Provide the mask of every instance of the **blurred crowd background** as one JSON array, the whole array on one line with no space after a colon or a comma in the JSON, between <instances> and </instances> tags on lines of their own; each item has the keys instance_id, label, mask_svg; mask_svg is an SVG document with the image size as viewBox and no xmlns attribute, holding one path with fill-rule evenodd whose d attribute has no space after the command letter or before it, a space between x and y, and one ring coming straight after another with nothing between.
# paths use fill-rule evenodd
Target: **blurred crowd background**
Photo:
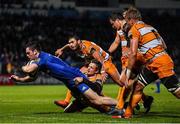
<instances>
[{"instance_id":1,"label":"blurred crowd background","mask_svg":"<svg viewBox=\"0 0 180 124\"><path fill-rule=\"evenodd\" d=\"M0 0L0 74L6 74L15 72L22 65L26 63L26 58L23 46L27 41L35 40L41 42L43 50L49 52L53 54L57 48L61 47L67 43L68 36L74 33L78 34L81 39L89 40L94 42L101 46L106 51L114 40L116 31L112 29L112 28L109 22L108 17L114 11L118 12L122 12L123 8L125 8L133 4L137 4L135 0L119 0L118 3L119 3L118 8L116 3L112 4L109 0L75 0L77 1L69 0L51 0L54 1L61 1L61 3L57 2L58 6L57 7L56 3L51 5L46 2L50 2L50 0ZM144 21L153 26L157 29L164 39L167 45L169 54L171 55L175 63L176 70L177 74L180 74L180 64L179 66L180 58L180 8L151 8L146 8L138 7L142 13ZM73 65L77 64L77 63L83 61L74 55L74 53L68 51L62 58L66 61ZM116 64L120 59L121 52L119 48L113 56L113 59ZM117 2L117 0L112 0L112 2L115 1ZM63 1L65 5L62 6ZM170 0L164 0L167 1L172 1Z\"/></svg>"}]
</instances>

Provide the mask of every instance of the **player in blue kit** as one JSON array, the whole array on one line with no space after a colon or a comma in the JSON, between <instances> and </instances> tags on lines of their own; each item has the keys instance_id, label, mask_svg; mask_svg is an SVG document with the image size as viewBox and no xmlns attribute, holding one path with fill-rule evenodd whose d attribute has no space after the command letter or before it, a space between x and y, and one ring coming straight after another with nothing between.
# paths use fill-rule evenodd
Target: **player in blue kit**
<instances>
[{"instance_id":1,"label":"player in blue kit","mask_svg":"<svg viewBox=\"0 0 180 124\"><path fill-rule=\"evenodd\" d=\"M16 80L14 81L27 82L32 81L36 79L35 77L37 77L36 74L38 71L42 71L59 80L64 82L64 83L67 87L67 88L71 90L73 96L78 99L82 96L83 97L87 100L88 100L90 104L98 106L106 105L107 106L113 106L117 104L117 100L113 99L109 97L100 96L89 87L86 83L90 81L86 77L83 73L82 74L78 68L71 67L60 59L48 53L41 51L41 48L39 44L37 43L30 42L26 44L26 54L29 59L31 63L28 64L22 67L22 71L28 74L28 75L24 77L20 77L16 75L12 75L11 78L12 79ZM83 82L81 83L76 83L76 77L81 77L83 78Z\"/></svg>"}]
</instances>

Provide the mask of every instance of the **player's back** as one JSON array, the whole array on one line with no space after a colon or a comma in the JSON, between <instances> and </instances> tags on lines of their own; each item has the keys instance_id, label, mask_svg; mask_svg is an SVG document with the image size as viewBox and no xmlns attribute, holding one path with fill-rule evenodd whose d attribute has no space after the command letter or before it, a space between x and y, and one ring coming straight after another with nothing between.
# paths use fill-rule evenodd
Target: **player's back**
<instances>
[{"instance_id":1,"label":"player's back","mask_svg":"<svg viewBox=\"0 0 180 124\"><path fill-rule=\"evenodd\" d=\"M130 31L129 36L130 37L138 37L139 43L139 49L142 54L144 54L144 56L146 59L147 60L151 59L155 54L159 53L164 51L164 48L162 43L162 39L160 35L159 34L156 29L149 25L148 25L141 21L139 21L135 24L134 24Z\"/></svg>"},{"instance_id":2,"label":"player's back","mask_svg":"<svg viewBox=\"0 0 180 124\"><path fill-rule=\"evenodd\" d=\"M38 63L39 67L42 71L49 72L47 73L51 75L51 76L61 80L71 81L76 77L80 76L83 77L81 76L85 77L84 76L80 71L78 68L75 68L70 66L60 59L48 53L42 52L41 52L39 56L39 59Z\"/></svg>"}]
</instances>

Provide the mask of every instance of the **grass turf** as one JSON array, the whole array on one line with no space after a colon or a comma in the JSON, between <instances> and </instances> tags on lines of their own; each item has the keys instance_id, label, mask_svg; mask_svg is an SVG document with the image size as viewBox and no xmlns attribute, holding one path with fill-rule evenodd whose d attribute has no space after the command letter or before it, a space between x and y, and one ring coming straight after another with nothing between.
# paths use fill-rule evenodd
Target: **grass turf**
<instances>
[{"instance_id":1,"label":"grass turf","mask_svg":"<svg viewBox=\"0 0 180 124\"><path fill-rule=\"evenodd\" d=\"M157 94L154 90L155 90L155 85L149 85L145 90L146 94L154 96L154 102L152 106L151 110L148 114L144 115L142 105L140 111L136 112L138 114L133 117L135 118L127 119L113 119L109 115L101 114L95 110L91 108L87 108L81 113L63 113L62 109L53 104L53 101L59 99L63 99L66 93L66 89L64 85L59 85L53 86L47 85L45 86L0 86L0 123L121 123L119 122L128 123L132 122L135 123L180 123L180 101L172 95L161 85L161 93ZM117 85L107 84L104 87L104 93L109 96L116 97L118 90Z\"/></svg>"}]
</instances>

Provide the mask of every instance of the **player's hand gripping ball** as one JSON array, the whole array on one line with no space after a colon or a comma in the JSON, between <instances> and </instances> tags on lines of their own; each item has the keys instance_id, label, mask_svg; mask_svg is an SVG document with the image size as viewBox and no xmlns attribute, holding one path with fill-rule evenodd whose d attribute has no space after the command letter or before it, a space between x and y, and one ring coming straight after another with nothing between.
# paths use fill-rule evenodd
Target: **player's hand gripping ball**
<instances>
[{"instance_id":1,"label":"player's hand gripping ball","mask_svg":"<svg viewBox=\"0 0 180 124\"><path fill-rule=\"evenodd\" d=\"M31 77L37 77L38 71L38 69L32 72L28 73L27 74ZM36 61L35 60L31 60L27 62L29 63L26 64L26 66L32 64L34 64L32 63Z\"/></svg>"}]
</instances>

